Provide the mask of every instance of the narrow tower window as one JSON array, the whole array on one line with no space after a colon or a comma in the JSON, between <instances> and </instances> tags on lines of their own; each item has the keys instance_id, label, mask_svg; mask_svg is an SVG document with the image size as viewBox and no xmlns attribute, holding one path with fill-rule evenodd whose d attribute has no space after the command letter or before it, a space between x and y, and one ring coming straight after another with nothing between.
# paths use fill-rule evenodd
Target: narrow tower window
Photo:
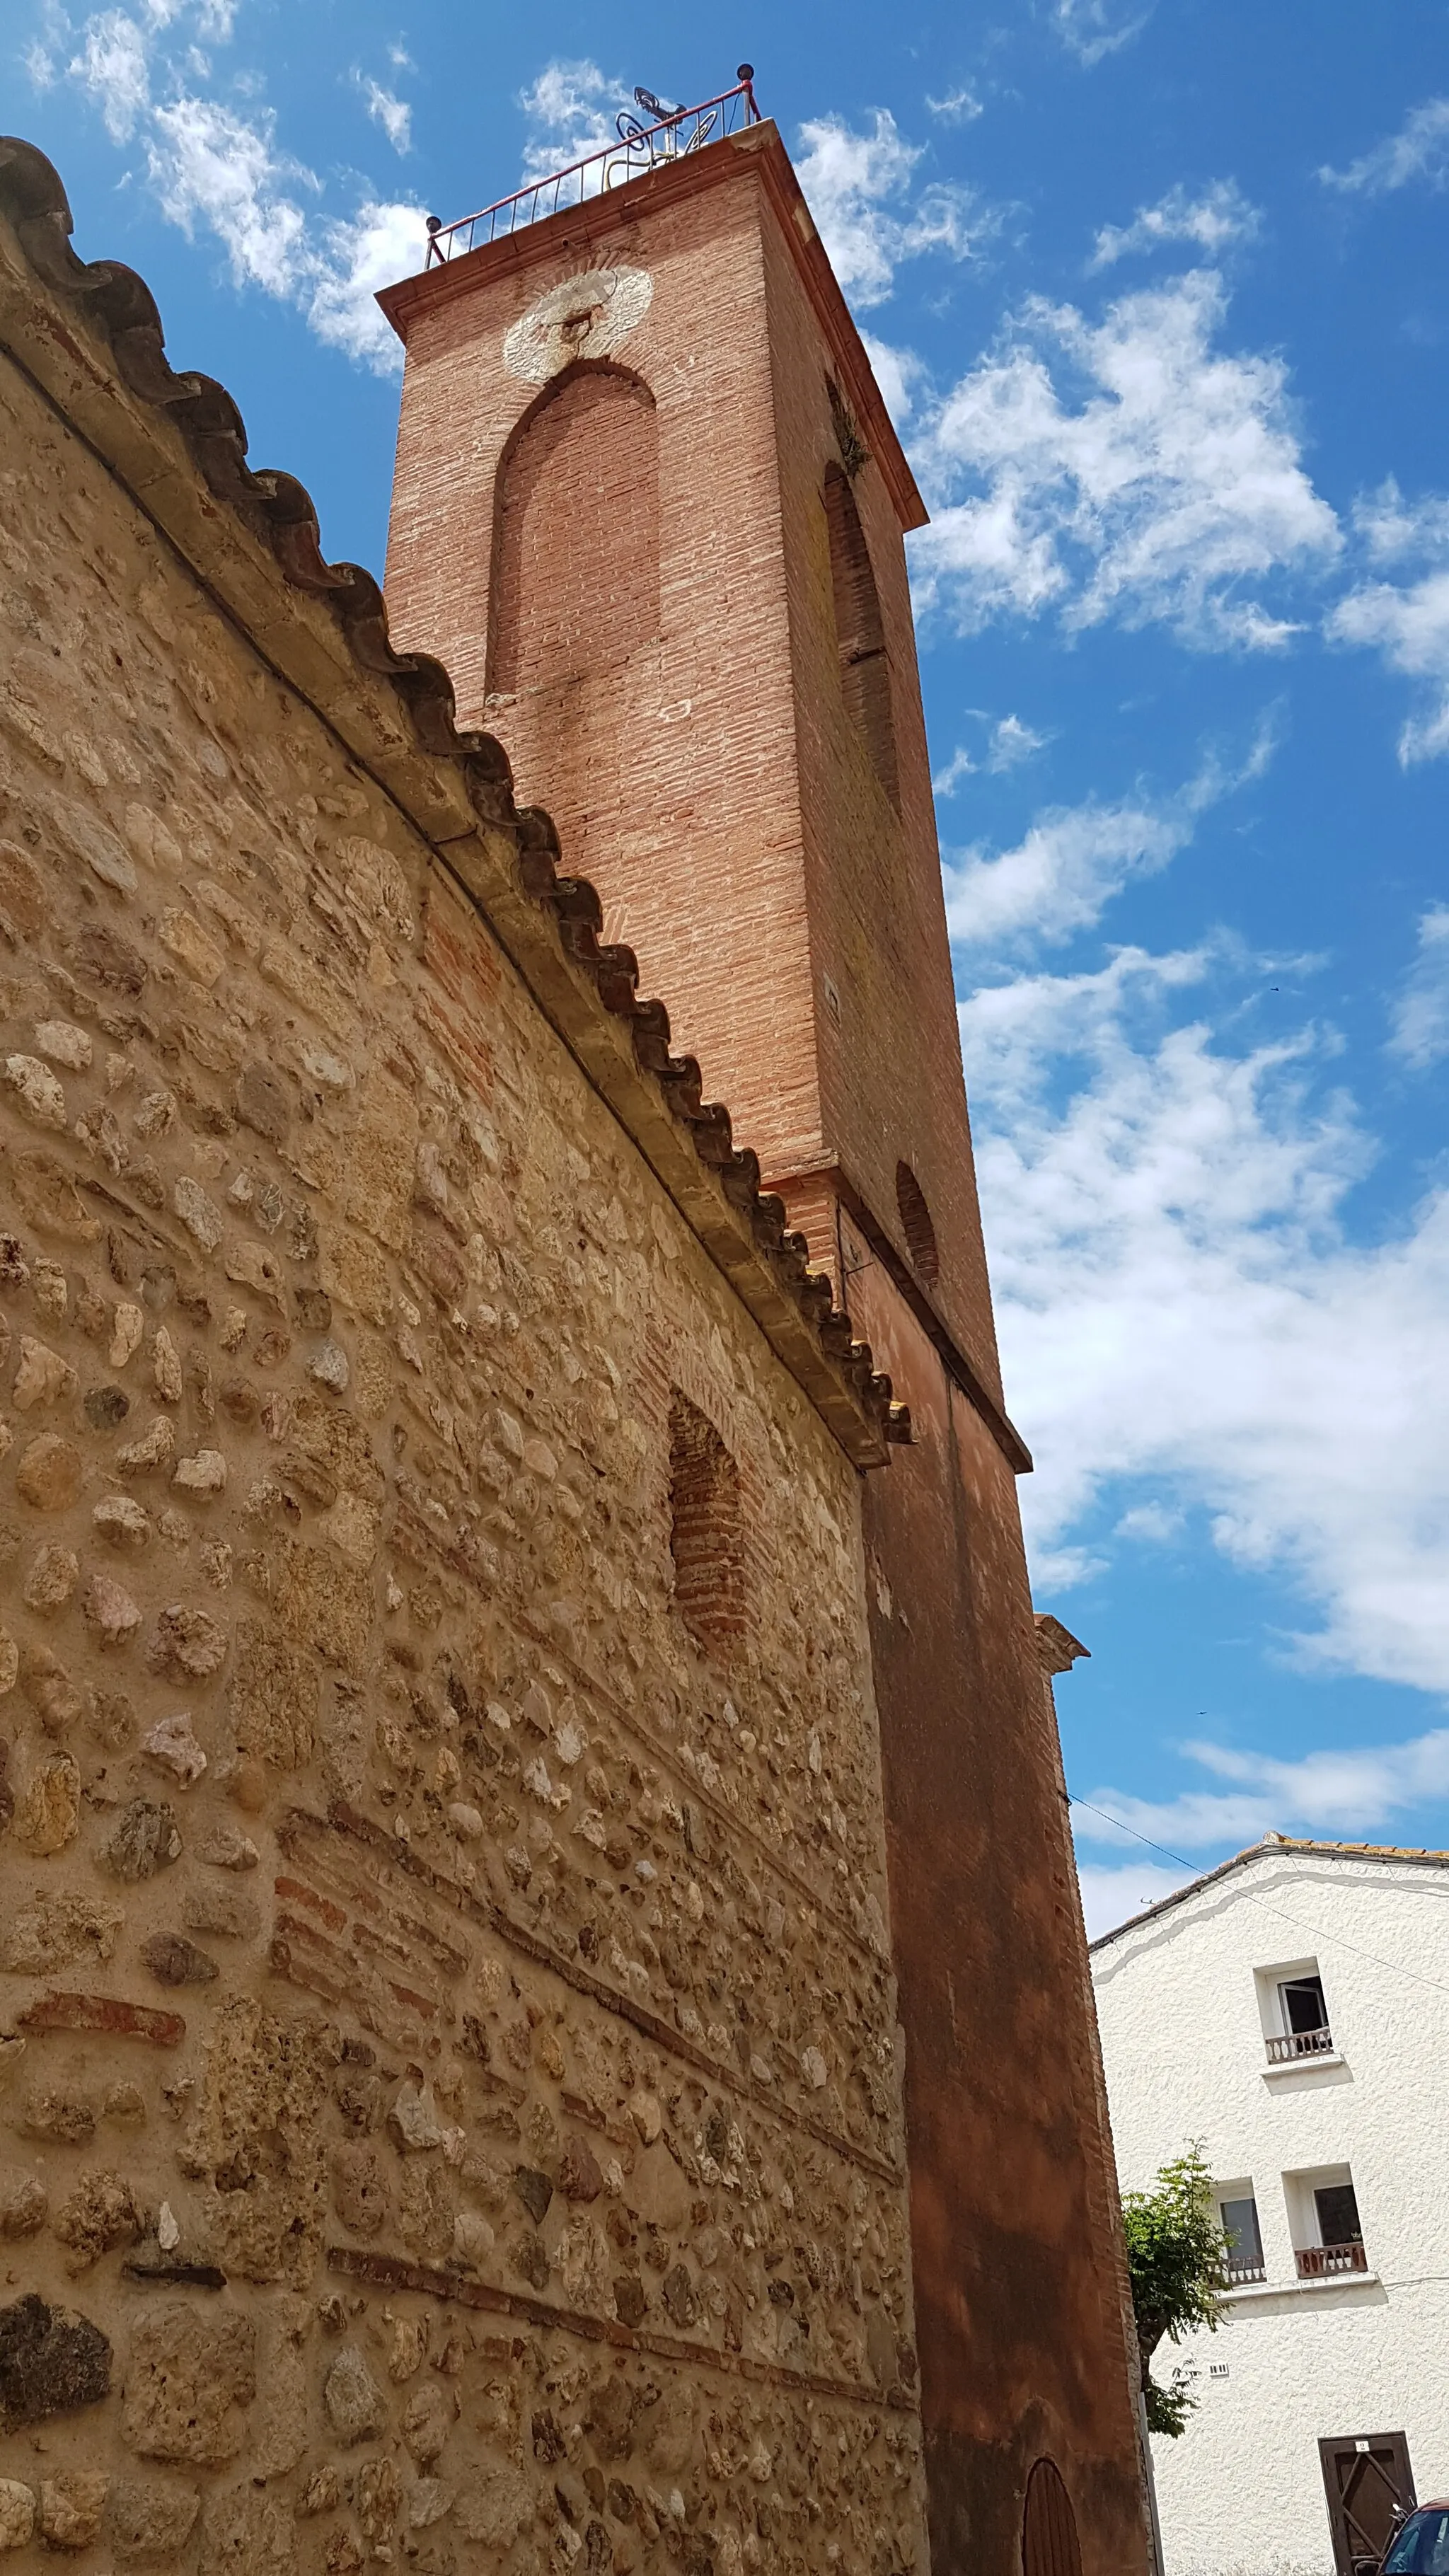
<instances>
[{"instance_id":1,"label":"narrow tower window","mask_svg":"<svg viewBox=\"0 0 1449 2576\"><path fill-rule=\"evenodd\" d=\"M897 1164L896 1185L898 1209L908 1255L919 1276L929 1285L934 1285L939 1275L939 1257L933 1223L924 1193L910 1165L903 1160Z\"/></svg>"},{"instance_id":2,"label":"narrow tower window","mask_svg":"<svg viewBox=\"0 0 1449 2576\"><path fill-rule=\"evenodd\" d=\"M824 491L841 684L847 710L864 745L877 778L893 807L899 812L899 786L891 702L890 670L875 580L855 497L846 474L833 461L826 469Z\"/></svg>"},{"instance_id":3,"label":"narrow tower window","mask_svg":"<svg viewBox=\"0 0 1449 2576\"><path fill-rule=\"evenodd\" d=\"M717 1432L700 1410L676 1391L669 1413L671 1544L675 1573L675 1602L688 1630L705 1651L719 1651L742 1634L744 1623L743 1540L738 1467Z\"/></svg>"},{"instance_id":4,"label":"narrow tower window","mask_svg":"<svg viewBox=\"0 0 1449 2576\"><path fill-rule=\"evenodd\" d=\"M564 373L523 420L498 477L495 525L488 690L494 694L515 694L613 667L660 632L658 445L654 404L646 386L614 367L583 366Z\"/></svg>"}]
</instances>

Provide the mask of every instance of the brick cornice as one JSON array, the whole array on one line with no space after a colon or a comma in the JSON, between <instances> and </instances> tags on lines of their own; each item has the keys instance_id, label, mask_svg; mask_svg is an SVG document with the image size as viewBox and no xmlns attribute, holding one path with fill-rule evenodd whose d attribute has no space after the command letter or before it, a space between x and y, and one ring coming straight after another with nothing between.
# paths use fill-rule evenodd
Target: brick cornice
<instances>
[{"instance_id":1,"label":"brick cornice","mask_svg":"<svg viewBox=\"0 0 1449 2576\"><path fill-rule=\"evenodd\" d=\"M805 1239L788 1231L781 1201L761 1191L758 1157L735 1147L727 1108L703 1101L698 1063L671 1054L669 1016L662 1002L640 999L634 953L601 940L602 908L591 884L559 874L557 837L546 813L516 807L506 754L490 735L457 730L450 676L432 657L393 651L380 585L361 567L325 561L311 497L294 477L250 467L242 415L226 389L208 377L171 369L156 304L141 278L117 262L82 263L70 246L72 215L57 171L35 146L0 136L0 344L107 468L267 664L327 725L473 902L543 1012L853 1463L862 1469L886 1463L890 1441L909 1438L909 1419L809 1260Z\"/></svg>"},{"instance_id":2,"label":"brick cornice","mask_svg":"<svg viewBox=\"0 0 1449 2576\"><path fill-rule=\"evenodd\" d=\"M404 344L415 321L467 296L484 280L548 264L617 232L620 223L739 178L743 170L756 172L810 300L849 402L906 533L927 525L928 513L880 391L860 336L816 230L792 164L773 120L766 120L608 190L380 291L376 300Z\"/></svg>"}]
</instances>

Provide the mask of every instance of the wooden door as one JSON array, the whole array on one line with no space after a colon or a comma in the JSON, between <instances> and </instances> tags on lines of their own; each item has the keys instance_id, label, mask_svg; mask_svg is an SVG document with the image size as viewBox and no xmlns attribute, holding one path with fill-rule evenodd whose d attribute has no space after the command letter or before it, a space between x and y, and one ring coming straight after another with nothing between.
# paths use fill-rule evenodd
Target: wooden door
<instances>
[{"instance_id":1,"label":"wooden door","mask_svg":"<svg viewBox=\"0 0 1449 2576\"><path fill-rule=\"evenodd\" d=\"M1413 2507L1415 2497L1406 2437L1397 2433L1320 2440L1319 2445L1337 2576L1363 2576L1376 2569L1399 2515Z\"/></svg>"},{"instance_id":2,"label":"wooden door","mask_svg":"<svg viewBox=\"0 0 1449 2576\"><path fill-rule=\"evenodd\" d=\"M1041 2458L1034 2465L1027 2485L1023 2529L1023 2576L1083 2576L1077 2531L1071 2500L1055 2464L1048 2458Z\"/></svg>"}]
</instances>

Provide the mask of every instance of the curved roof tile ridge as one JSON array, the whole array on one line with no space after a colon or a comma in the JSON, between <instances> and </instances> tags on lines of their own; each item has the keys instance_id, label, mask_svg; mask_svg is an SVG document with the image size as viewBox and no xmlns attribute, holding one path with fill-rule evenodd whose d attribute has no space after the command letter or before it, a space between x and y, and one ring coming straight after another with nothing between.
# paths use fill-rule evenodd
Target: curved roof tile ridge
<instances>
[{"instance_id":1,"label":"curved roof tile ridge","mask_svg":"<svg viewBox=\"0 0 1449 2576\"><path fill-rule=\"evenodd\" d=\"M754 1243L813 1328L824 1355L881 1443L908 1442L911 1419L835 1299L829 1276L810 1267L807 1238L787 1230L784 1204L761 1188L758 1157L734 1143L729 1109L704 1100L697 1061L671 1054L669 1013L662 1001L638 998L639 963L630 948L601 941L602 905L593 884L563 873L557 832L543 809L516 807L508 756L494 736L456 727L453 683L444 664L430 655L393 650L382 586L362 566L325 560L316 510L304 485L288 473L251 467L242 412L226 388L206 375L171 368L156 300L140 275L116 261L83 262L71 246L73 219L61 177L42 151L20 138L0 135L0 207L12 221L26 257L43 284L76 306L109 348L118 374L129 393L174 422L211 494L243 519L268 548L287 582L332 611L359 666L390 684L405 705L419 750L457 765L477 817L514 835L521 887L534 904L551 912L562 952L590 978L603 1010L627 1024L637 1065L650 1076L732 1208L747 1221Z\"/></svg>"}]
</instances>

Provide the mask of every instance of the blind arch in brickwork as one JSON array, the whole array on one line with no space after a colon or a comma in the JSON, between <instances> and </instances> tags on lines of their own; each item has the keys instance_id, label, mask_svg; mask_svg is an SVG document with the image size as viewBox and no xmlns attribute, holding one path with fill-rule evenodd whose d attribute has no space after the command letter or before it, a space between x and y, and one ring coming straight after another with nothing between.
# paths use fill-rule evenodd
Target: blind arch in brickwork
<instances>
[{"instance_id":1,"label":"blind arch in brickwork","mask_svg":"<svg viewBox=\"0 0 1449 2576\"><path fill-rule=\"evenodd\" d=\"M1055 2464L1048 2456L1036 2461L1028 2480L1023 2525L1023 2576L1082 2576L1082 2564L1076 2522L1070 2496Z\"/></svg>"},{"instance_id":2,"label":"blind arch in brickwork","mask_svg":"<svg viewBox=\"0 0 1449 2576\"><path fill-rule=\"evenodd\" d=\"M897 813L901 804L888 657L876 583L860 515L848 477L833 461L826 469L824 494L841 687L850 718L865 748L878 781Z\"/></svg>"},{"instance_id":3,"label":"blind arch in brickwork","mask_svg":"<svg viewBox=\"0 0 1449 2576\"><path fill-rule=\"evenodd\" d=\"M725 1653L743 1633L745 1605L743 1521L739 1467L709 1419L676 1389L669 1408L670 1478L670 1537L676 1606L690 1634L707 1652Z\"/></svg>"},{"instance_id":4,"label":"blind arch in brickwork","mask_svg":"<svg viewBox=\"0 0 1449 2576\"><path fill-rule=\"evenodd\" d=\"M490 694L513 695L615 667L660 634L659 440L654 403L648 388L630 372L608 365L579 365L556 380L520 422L500 467L496 488L488 682Z\"/></svg>"}]
</instances>

